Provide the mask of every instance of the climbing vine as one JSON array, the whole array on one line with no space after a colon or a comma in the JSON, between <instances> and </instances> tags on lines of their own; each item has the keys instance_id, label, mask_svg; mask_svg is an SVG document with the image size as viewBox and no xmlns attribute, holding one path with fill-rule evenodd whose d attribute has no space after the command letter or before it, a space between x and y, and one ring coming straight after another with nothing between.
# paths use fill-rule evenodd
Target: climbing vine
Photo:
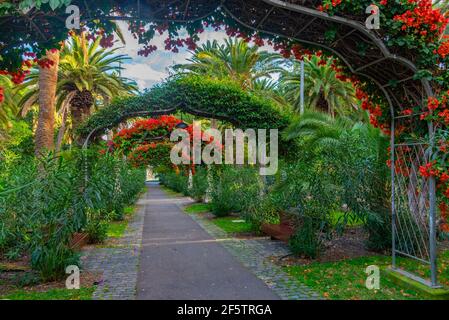
<instances>
[{"instance_id":1,"label":"climbing vine","mask_svg":"<svg viewBox=\"0 0 449 320\"><path fill-rule=\"evenodd\" d=\"M178 110L206 117L214 117L234 124L242 129L251 128L282 129L287 127L290 122L288 114L281 113L271 102L244 91L236 84L227 80L220 81L194 76L170 80L156 87L141 96L116 99L107 107L94 114L88 121L79 128L78 134L86 138L95 128L111 128L128 118L136 117L141 112L145 112L151 115L166 113L173 113Z\"/></svg>"}]
</instances>

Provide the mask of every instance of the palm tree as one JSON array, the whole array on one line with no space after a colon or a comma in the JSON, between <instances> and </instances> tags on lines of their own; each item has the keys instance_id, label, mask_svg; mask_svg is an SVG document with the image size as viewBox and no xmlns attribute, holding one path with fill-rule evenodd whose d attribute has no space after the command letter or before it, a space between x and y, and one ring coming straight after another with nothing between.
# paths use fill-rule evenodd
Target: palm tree
<instances>
[{"instance_id":1,"label":"palm tree","mask_svg":"<svg viewBox=\"0 0 449 320\"><path fill-rule=\"evenodd\" d=\"M326 113L311 111L307 111L306 113L293 119L291 124L283 133L286 140L292 140L300 138L305 142L306 146L313 147L322 147L328 145L334 145L338 144L341 137L344 133L349 131L355 124L347 118L341 117L334 118Z\"/></svg>"},{"instance_id":2,"label":"palm tree","mask_svg":"<svg viewBox=\"0 0 449 320\"><path fill-rule=\"evenodd\" d=\"M259 46L251 46L245 41L241 39L226 39L224 45L220 45L215 39L213 42L208 41L193 52L193 56L188 63L174 66L175 71L183 73L191 73L208 76L219 79L231 79L239 84L245 90L252 90L259 79L272 78L273 73L280 72L279 63L283 58L277 54L272 54L265 51L259 51Z\"/></svg>"},{"instance_id":3,"label":"palm tree","mask_svg":"<svg viewBox=\"0 0 449 320\"><path fill-rule=\"evenodd\" d=\"M135 83L126 78L120 77L121 64L130 58L123 55L114 54L117 49L108 50L99 47L101 39L99 36L94 42L86 40L86 36L84 32L80 35L73 35L62 49L58 73L58 80L56 88L56 108L62 116L62 133L65 129L65 121L69 112L72 120L72 132L91 115L92 109L108 103L113 96L129 95L134 93L137 89ZM26 114L32 105L36 103L39 93L43 91L38 82L42 70L33 70L23 85L31 89L21 100L22 115ZM58 140L61 140L61 131Z\"/></svg>"},{"instance_id":4,"label":"palm tree","mask_svg":"<svg viewBox=\"0 0 449 320\"><path fill-rule=\"evenodd\" d=\"M45 151L51 151L54 147L54 134L55 112L55 101L58 79L58 68L60 55L59 50L47 50L46 58L52 61L53 65L46 67L39 67L39 76L36 78L37 86L41 89L36 92L36 99L39 103L39 108L38 123L35 135L35 149L36 155L40 156Z\"/></svg>"},{"instance_id":5,"label":"palm tree","mask_svg":"<svg viewBox=\"0 0 449 320\"><path fill-rule=\"evenodd\" d=\"M291 125L283 131L283 135L286 140L293 140L298 139L302 140L304 149L310 149L321 150L330 148L334 150L336 146L340 146L346 135L351 134L356 134L363 139L362 145L374 151L377 157L379 165L385 166L385 160L386 152L389 142L389 138L382 133L378 128L374 128L369 122L367 113L365 113L365 119L355 121L350 117L343 116L334 118L328 114L320 112L307 111L306 113L293 119Z\"/></svg>"},{"instance_id":6,"label":"palm tree","mask_svg":"<svg viewBox=\"0 0 449 320\"><path fill-rule=\"evenodd\" d=\"M357 103L354 86L349 82L343 81L337 78L337 73L332 66L333 60L330 58L323 61L321 57L317 56L311 56L313 57L304 59L305 71L305 102L307 109L327 112L333 117L337 114L345 114L349 111L358 110ZM285 99L290 102L295 109L300 110L300 85L301 81L300 70L300 62L295 60L292 63L292 68L283 72L280 79L281 87L285 95Z\"/></svg>"},{"instance_id":7,"label":"palm tree","mask_svg":"<svg viewBox=\"0 0 449 320\"><path fill-rule=\"evenodd\" d=\"M292 107L290 103L285 99L284 94L279 86L279 81L272 79L266 78L255 80L252 91L257 95L261 96L272 101L280 110L288 111L292 111Z\"/></svg>"},{"instance_id":8,"label":"palm tree","mask_svg":"<svg viewBox=\"0 0 449 320\"><path fill-rule=\"evenodd\" d=\"M10 121L12 116L17 113L18 109L17 100L17 96L15 92L13 82L5 75L0 75L0 130L7 130L12 126Z\"/></svg>"}]
</instances>

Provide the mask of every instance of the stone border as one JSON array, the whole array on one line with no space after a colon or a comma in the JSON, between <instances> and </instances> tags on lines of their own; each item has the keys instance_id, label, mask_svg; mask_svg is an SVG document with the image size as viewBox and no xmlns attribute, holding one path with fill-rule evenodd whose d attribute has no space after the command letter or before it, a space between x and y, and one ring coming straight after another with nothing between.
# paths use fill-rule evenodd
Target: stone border
<instances>
[{"instance_id":1,"label":"stone border","mask_svg":"<svg viewBox=\"0 0 449 320\"><path fill-rule=\"evenodd\" d=\"M132 218L129 222L123 237L118 239L117 243L113 245L101 247L94 247L83 252L82 261L82 268L87 271L92 272L102 273L102 277L92 297L93 300L136 300L136 293L139 261L142 243L142 237L146 205L137 201L137 209ZM140 199L144 200L148 191Z\"/></svg>"},{"instance_id":2,"label":"stone border","mask_svg":"<svg viewBox=\"0 0 449 320\"><path fill-rule=\"evenodd\" d=\"M146 192L137 204L138 208L129 223L123 238L118 239L116 244L102 247L98 246L84 250L82 258L81 257L83 270L102 274L102 278L93 295L93 300L136 300L136 292L144 222L146 207L145 201L147 193ZM216 239L226 239L220 243L248 269L259 278L283 300L314 300L323 299L320 295L301 283L284 271L282 267L274 263L272 259L278 259L289 254L288 248L284 243L277 241L272 241L266 238L246 239L240 239L232 237L207 219L198 214L190 214L193 220L197 222L203 229ZM183 205L177 204L182 209Z\"/></svg>"},{"instance_id":3,"label":"stone border","mask_svg":"<svg viewBox=\"0 0 449 320\"><path fill-rule=\"evenodd\" d=\"M245 239L234 238L214 224L206 218L199 214L189 214L201 227L213 237L217 239L226 239L226 241L220 241L221 245L224 247L246 267L259 278L283 300L322 300L322 296L300 282L283 270L281 266L275 264L272 260L281 258L290 254L288 247L283 243L279 241L273 241L267 238Z\"/></svg>"}]
</instances>

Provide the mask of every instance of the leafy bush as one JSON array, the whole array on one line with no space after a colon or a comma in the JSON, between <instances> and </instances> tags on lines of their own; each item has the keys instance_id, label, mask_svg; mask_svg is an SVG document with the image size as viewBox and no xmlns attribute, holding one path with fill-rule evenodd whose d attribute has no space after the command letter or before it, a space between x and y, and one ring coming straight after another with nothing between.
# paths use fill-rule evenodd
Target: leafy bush
<instances>
[{"instance_id":1,"label":"leafy bush","mask_svg":"<svg viewBox=\"0 0 449 320\"><path fill-rule=\"evenodd\" d=\"M188 177L186 173L181 173L170 171L159 174L159 176L161 183L170 189L171 189L179 193L181 193L185 195L189 195L188 184Z\"/></svg>"},{"instance_id":2,"label":"leafy bush","mask_svg":"<svg viewBox=\"0 0 449 320\"><path fill-rule=\"evenodd\" d=\"M256 230L260 230L261 224L268 223L275 224L279 222L279 211L274 203L270 192L267 196L257 199L250 203L248 205L242 213L242 217L253 225Z\"/></svg>"},{"instance_id":3,"label":"leafy bush","mask_svg":"<svg viewBox=\"0 0 449 320\"><path fill-rule=\"evenodd\" d=\"M47 281L52 281L61 279L65 274L66 267L72 265L79 265L79 255L75 253L64 243L56 243L52 242L45 245L36 246L35 250L32 252L31 263L32 268L39 271L42 280Z\"/></svg>"},{"instance_id":4,"label":"leafy bush","mask_svg":"<svg viewBox=\"0 0 449 320\"><path fill-rule=\"evenodd\" d=\"M297 227L295 234L291 238L289 242L289 246L292 252L297 255L303 256L307 258L315 259L319 254L322 248L322 240L320 234L319 221L314 221L313 218L308 217L303 220L301 225Z\"/></svg>"},{"instance_id":5,"label":"leafy bush","mask_svg":"<svg viewBox=\"0 0 449 320\"><path fill-rule=\"evenodd\" d=\"M225 216L231 213L244 213L246 209L250 208L253 204L257 202L261 195L262 182L259 177L256 169L250 167L222 166L222 167L213 169L211 192L211 202L212 212L217 216Z\"/></svg>"},{"instance_id":6,"label":"leafy bush","mask_svg":"<svg viewBox=\"0 0 449 320\"><path fill-rule=\"evenodd\" d=\"M106 240L108 231L109 223L109 219L108 214L102 211L103 210L98 210L88 209L86 214L87 218L86 227L85 225L84 230L89 236L89 242L93 244L102 243Z\"/></svg>"},{"instance_id":7,"label":"leafy bush","mask_svg":"<svg viewBox=\"0 0 449 320\"><path fill-rule=\"evenodd\" d=\"M207 169L203 167L199 167L193 176L192 182L192 187L190 191L190 196L197 201L201 201L205 200L207 190L208 186L207 177Z\"/></svg>"},{"instance_id":8,"label":"leafy bush","mask_svg":"<svg viewBox=\"0 0 449 320\"><path fill-rule=\"evenodd\" d=\"M362 222L369 235L367 245L370 249L383 250L391 247L391 222L389 212L389 170L386 164L388 157L388 138L382 135L379 130L360 123L347 127L345 122L325 124L314 122L314 126L310 126L297 133L302 153L297 153L297 159L281 166L274 189L273 199L280 211L287 210L291 208L302 208L303 217L309 216L310 207L306 206L308 199L319 199L323 214L322 221L329 220L329 214L335 211L343 211L345 215ZM340 232L344 229L350 219L341 219L335 231ZM330 226L326 233L330 236Z\"/></svg>"},{"instance_id":9,"label":"leafy bush","mask_svg":"<svg viewBox=\"0 0 449 320\"><path fill-rule=\"evenodd\" d=\"M85 230L89 232L95 241L104 240L105 226L111 213L123 212L123 207L134 201L144 186L145 175L142 170L134 169L121 159L106 155L102 156L94 149L84 153L75 149L56 158L50 154L47 158L37 159L30 157L17 161L17 165L10 167L8 178L0 178L0 253L8 253L17 252L30 254L32 267L39 272L43 280L55 280L65 275L65 268L69 265L78 264L78 256L69 246L73 234ZM87 165L89 180L85 180L84 170Z\"/></svg>"},{"instance_id":10,"label":"leafy bush","mask_svg":"<svg viewBox=\"0 0 449 320\"><path fill-rule=\"evenodd\" d=\"M381 251L391 248L391 233L390 194L391 186L389 177L390 173L386 164L388 159L388 138L380 134L379 130L365 125L356 125L351 131L343 136L334 151L332 157L328 157L330 164L338 169L338 176L337 183L342 186L341 202L346 205L349 211L364 223L364 227L368 234L367 246L372 250Z\"/></svg>"}]
</instances>

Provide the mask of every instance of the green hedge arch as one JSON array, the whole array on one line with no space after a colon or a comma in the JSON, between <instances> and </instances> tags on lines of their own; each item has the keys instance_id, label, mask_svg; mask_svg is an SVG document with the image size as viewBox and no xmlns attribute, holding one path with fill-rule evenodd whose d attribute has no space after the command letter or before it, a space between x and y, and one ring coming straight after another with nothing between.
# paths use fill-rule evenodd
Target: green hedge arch
<instances>
[{"instance_id":1,"label":"green hedge arch","mask_svg":"<svg viewBox=\"0 0 449 320\"><path fill-rule=\"evenodd\" d=\"M290 122L289 115L279 110L272 102L245 91L234 83L226 80L218 80L195 76L188 76L170 80L153 88L138 96L115 99L109 106L96 113L80 126L77 133L81 142L90 136L91 138L99 135L106 129L111 129L127 119L142 116L155 116L174 113L180 111L199 116L228 121L236 127L243 129L253 128L258 129L277 129L282 130L288 126Z\"/></svg>"}]
</instances>

